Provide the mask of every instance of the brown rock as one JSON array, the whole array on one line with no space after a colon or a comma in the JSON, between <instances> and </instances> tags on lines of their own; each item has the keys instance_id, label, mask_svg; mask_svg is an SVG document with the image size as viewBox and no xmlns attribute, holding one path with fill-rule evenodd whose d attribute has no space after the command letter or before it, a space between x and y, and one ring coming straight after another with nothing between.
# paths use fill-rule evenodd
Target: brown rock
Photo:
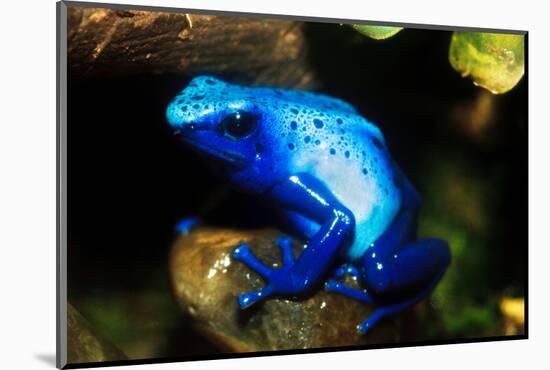
<instances>
[{"instance_id":1,"label":"brown rock","mask_svg":"<svg viewBox=\"0 0 550 370\"><path fill-rule=\"evenodd\" d=\"M230 253L240 242L247 242L256 256L269 265L280 264L280 251L274 241L281 234L275 230L239 231L227 229L199 228L186 235L180 236L173 246L170 262L171 275L175 296L182 309L191 316L195 327L225 350L239 352L347 346L397 342L400 338L400 330L395 319L387 319L380 323L366 335L358 335L356 325L369 316L373 308L337 294L325 292L321 287L312 296L296 299L272 297L245 310L238 308L237 299L239 294L262 287L264 283L258 275L231 257ZM301 247L295 241L294 247L297 256Z\"/></svg>"}]
</instances>

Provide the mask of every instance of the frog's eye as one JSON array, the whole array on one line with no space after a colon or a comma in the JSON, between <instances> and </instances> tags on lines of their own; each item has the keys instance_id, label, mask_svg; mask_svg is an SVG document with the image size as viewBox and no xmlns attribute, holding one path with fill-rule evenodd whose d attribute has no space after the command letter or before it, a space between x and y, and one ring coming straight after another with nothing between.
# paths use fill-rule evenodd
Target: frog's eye
<instances>
[{"instance_id":1,"label":"frog's eye","mask_svg":"<svg viewBox=\"0 0 550 370\"><path fill-rule=\"evenodd\" d=\"M229 114L223 118L220 125L222 130L225 135L233 139L240 139L245 137L251 134L256 128L258 119L257 115L251 113L238 111Z\"/></svg>"}]
</instances>

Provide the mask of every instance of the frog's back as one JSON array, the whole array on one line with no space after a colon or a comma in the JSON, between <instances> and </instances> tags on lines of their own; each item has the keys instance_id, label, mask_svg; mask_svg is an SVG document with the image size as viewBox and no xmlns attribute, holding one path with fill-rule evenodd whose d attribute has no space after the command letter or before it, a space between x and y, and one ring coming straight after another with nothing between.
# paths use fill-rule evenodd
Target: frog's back
<instances>
[{"instance_id":1,"label":"frog's back","mask_svg":"<svg viewBox=\"0 0 550 370\"><path fill-rule=\"evenodd\" d=\"M401 198L396 171L382 134L376 126L363 118L348 104L339 100L318 95L308 94L308 101L300 107L295 107L295 114L284 118L285 124L281 134L288 143L291 154L287 159L294 173L306 172L323 181L326 185L342 203L353 212L356 222L355 240L345 253L346 257L353 260L359 258L374 241L383 233L393 220L401 205Z\"/></svg>"}]
</instances>

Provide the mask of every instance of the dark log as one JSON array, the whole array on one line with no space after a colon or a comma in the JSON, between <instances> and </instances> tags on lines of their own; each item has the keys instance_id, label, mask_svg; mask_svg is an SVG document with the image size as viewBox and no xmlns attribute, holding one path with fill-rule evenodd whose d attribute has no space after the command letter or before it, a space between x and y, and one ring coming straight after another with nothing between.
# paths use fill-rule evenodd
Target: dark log
<instances>
[{"instance_id":1,"label":"dark log","mask_svg":"<svg viewBox=\"0 0 550 370\"><path fill-rule=\"evenodd\" d=\"M68 61L70 77L77 79L138 74L183 74L187 75L212 74L231 80L237 80L244 83L276 85L286 87L313 87L314 76L307 59L307 49L302 22L256 18L142 11L123 11L114 9L70 7L68 11Z\"/></svg>"}]
</instances>

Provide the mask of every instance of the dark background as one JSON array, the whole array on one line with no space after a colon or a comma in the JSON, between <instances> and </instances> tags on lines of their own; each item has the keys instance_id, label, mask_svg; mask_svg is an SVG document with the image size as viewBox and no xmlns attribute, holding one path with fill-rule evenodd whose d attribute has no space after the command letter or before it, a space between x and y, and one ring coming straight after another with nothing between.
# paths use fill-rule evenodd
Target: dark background
<instances>
[{"instance_id":1,"label":"dark background","mask_svg":"<svg viewBox=\"0 0 550 370\"><path fill-rule=\"evenodd\" d=\"M311 62L315 67L322 92L347 100L382 130L393 156L425 199L419 229L421 235L443 237L450 242L454 258L452 268L434 299L445 299L453 304L453 310L433 313L440 323L418 335L419 339L446 339L506 334L497 302L504 297L524 297L527 274L527 102L526 76L510 93L494 96L461 77L447 62L451 32L407 29L386 41L374 41L358 34L350 28L329 24L312 24L307 26ZM222 180L212 175L196 155L177 141L166 122L164 114L167 104L177 92L184 88L192 76L172 75L139 75L121 78L69 80L68 108L69 150L68 160L69 218L68 281L69 299L97 329L133 358L211 353L217 350L190 330L171 297L167 264L175 222L185 216L199 214L208 224L254 228L275 223L271 213L251 199L227 188ZM224 79L240 83L232 75L219 75Z\"/></svg>"}]
</instances>

